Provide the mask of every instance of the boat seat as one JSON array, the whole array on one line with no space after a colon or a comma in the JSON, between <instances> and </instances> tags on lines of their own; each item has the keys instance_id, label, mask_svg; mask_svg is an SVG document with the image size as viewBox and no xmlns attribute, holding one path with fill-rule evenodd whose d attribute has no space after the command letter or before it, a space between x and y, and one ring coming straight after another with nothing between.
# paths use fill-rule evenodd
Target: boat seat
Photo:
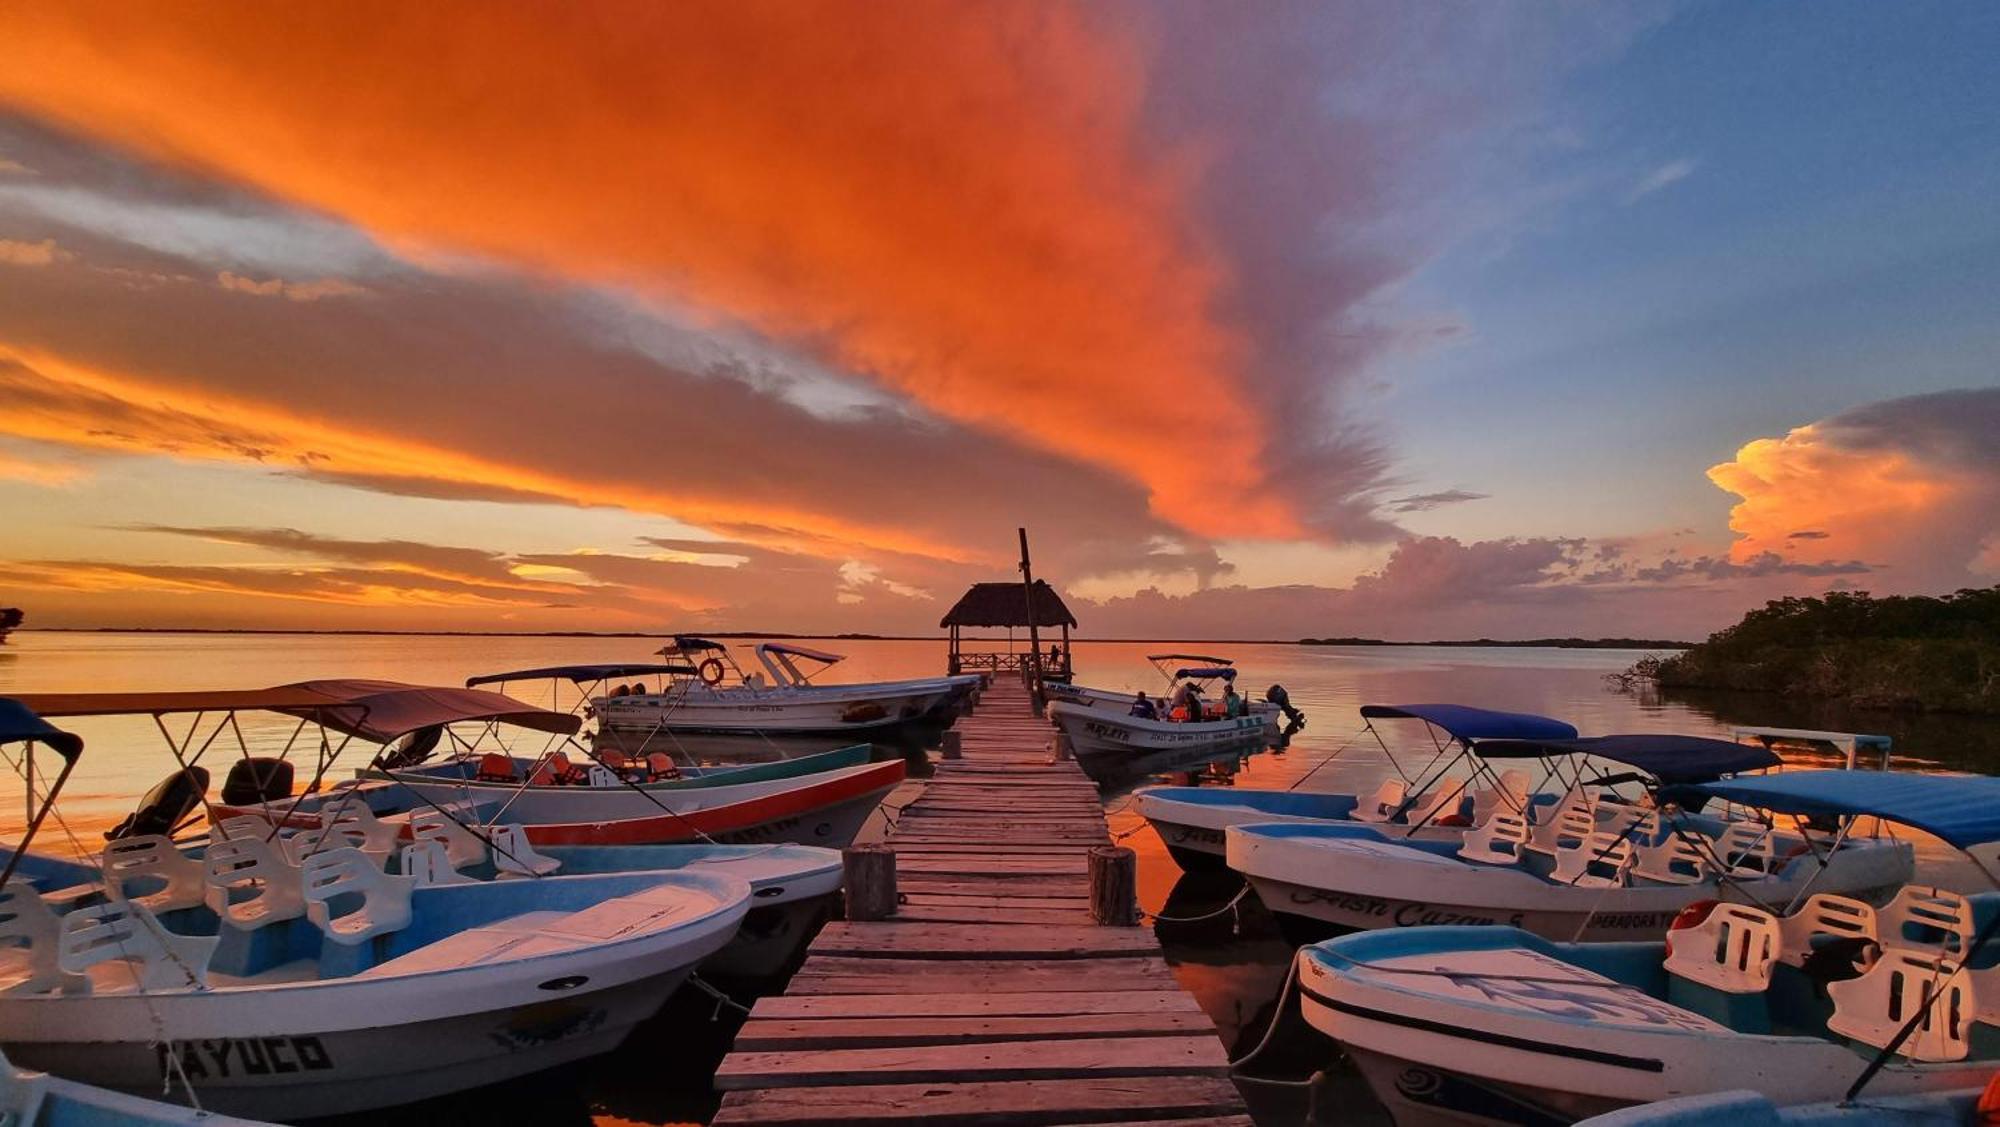
<instances>
[{"instance_id":1,"label":"boat seat","mask_svg":"<svg viewBox=\"0 0 2000 1127\"><path fill-rule=\"evenodd\" d=\"M1664 968L1670 974L1728 994L1760 993L1769 988L1781 944L1779 920L1761 909L1732 903L1717 903L1700 924L1670 933Z\"/></svg>"},{"instance_id":2,"label":"boat seat","mask_svg":"<svg viewBox=\"0 0 2000 1127\"><path fill-rule=\"evenodd\" d=\"M444 811L429 808L411 813L410 822L413 842L438 841L444 846L451 865L455 868L467 868L483 863L487 858L487 845L483 837L460 824L471 812L454 809L448 814Z\"/></svg>"},{"instance_id":3,"label":"boat seat","mask_svg":"<svg viewBox=\"0 0 2000 1127\"><path fill-rule=\"evenodd\" d=\"M528 783L532 786L555 786L570 785L578 779L581 773L576 769L565 752L557 751L551 753L536 764L529 774Z\"/></svg>"},{"instance_id":4,"label":"boat seat","mask_svg":"<svg viewBox=\"0 0 2000 1127\"><path fill-rule=\"evenodd\" d=\"M1601 832L1633 837L1638 840L1650 842L1651 838L1644 831L1650 818L1653 835L1658 833L1658 820L1656 815L1640 807L1619 803L1602 802L1595 807L1594 814L1601 816L1597 823L1597 830Z\"/></svg>"},{"instance_id":5,"label":"boat seat","mask_svg":"<svg viewBox=\"0 0 2000 1127\"><path fill-rule=\"evenodd\" d=\"M1440 825L1445 826L1465 824L1462 819L1454 823L1447 820L1459 816L1462 810L1466 784L1462 781L1439 780L1434 790L1411 804L1407 814L1407 823L1412 826Z\"/></svg>"},{"instance_id":6,"label":"boat seat","mask_svg":"<svg viewBox=\"0 0 2000 1127\"><path fill-rule=\"evenodd\" d=\"M1544 821L1534 824L1528 850L1556 856L1564 849L1580 844L1596 831L1595 815L1587 798L1573 792L1571 796L1566 796L1553 811L1548 811Z\"/></svg>"},{"instance_id":7,"label":"boat seat","mask_svg":"<svg viewBox=\"0 0 2000 1127\"><path fill-rule=\"evenodd\" d=\"M472 878L460 872L451 862L446 843L438 838L422 838L403 848L400 857L402 873L413 878L419 888L445 885L476 883Z\"/></svg>"},{"instance_id":8,"label":"boat seat","mask_svg":"<svg viewBox=\"0 0 2000 1127\"><path fill-rule=\"evenodd\" d=\"M342 803L331 824L337 827L353 827L363 834L362 850L367 853L386 855L397 847L401 834L401 826L382 822L370 807L358 800L350 799Z\"/></svg>"},{"instance_id":9,"label":"boat seat","mask_svg":"<svg viewBox=\"0 0 2000 1127\"><path fill-rule=\"evenodd\" d=\"M1886 1048L1910 1019L1916 1006L1927 1006L1924 1020L1896 1051L1915 1061L1942 1062L1962 1060L1969 1054L1969 1035L1977 1010L1972 984L1966 976L1957 974L1958 964L1939 955L1886 946L1876 964L1857 978L1827 984L1835 1011L1826 1024L1831 1031L1878 1049Z\"/></svg>"},{"instance_id":10,"label":"boat seat","mask_svg":"<svg viewBox=\"0 0 2000 1127\"><path fill-rule=\"evenodd\" d=\"M1975 934L1972 909L1968 901L1957 893L1930 886L1904 885L1878 915L1879 940L1885 947L1962 957Z\"/></svg>"},{"instance_id":11,"label":"boat seat","mask_svg":"<svg viewBox=\"0 0 2000 1127\"><path fill-rule=\"evenodd\" d=\"M205 903L207 895L206 873L202 864L182 853L169 838L163 835L141 835L114 840L107 844L101 856L101 868L107 893L113 901L129 901L155 912L197 907ZM128 883L135 880L158 880L163 887L136 897L128 895Z\"/></svg>"},{"instance_id":12,"label":"boat seat","mask_svg":"<svg viewBox=\"0 0 2000 1127\"><path fill-rule=\"evenodd\" d=\"M1508 812L1526 816L1529 812L1531 777L1526 771L1515 769L1500 774L1497 786L1474 791L1472 817L1475 825L1486 823L1495 813Z\"/></svg>"},{"instance_id":13,"label":"boat seat","mask_svg":"<svg viewBox=\"0 0 2000 1127\"><path fill-rule=\"evenodd\" d=\"M1352 812L1350 817L1364 822L1379 823L1390 821L1400 812L1408 796L1408 784L1400 779L1390 779L1384 781L1371 796L1360 801Z\"/></svg>"},{"instance_id":14,"label":"boat seat","mask_svg":"<svg viewBox=\"0 0 2000 1127\"><path fill-rule=\"evenodd\" d=\"M1581 888L1611 888L1625 886L1627 872L1633 864L1634 850L1631 842L1622 836L1594 831L1577 845L1560 849L1551 876L1554 882Z\"/></svg>"},{"instance_id":15,"label":"boat seat","mask_svg":"<svg viewBox=\"0 0 2000 1127\"><path fill-rule=\"evenodd\" d=\"M1457 853L1460 858L1479 863L1499 865L1517 865L1530 837L1530 828L1524 814L1502 811L1495 814L1485 823L1468 832Z\"/></svg>"},{"instance_id":16,"label":"boat seat","mask_svg":"<svg viewBox=\"0 0 2000 1127\"><path fill-rule=\"evenodd\" d=\"M1700 884L1708 879L1713 869L1708 855L1692 841L1678 833L1673 833L1655 845L1642 845L1637 848L1637 856L1633 871L1637 876L1661 883L1681 885Z\"/></svg>"},{"instance_id":17,"label":"boat seat","mask_svg":"<svg viewBox=\"0 0 2000 1127\"><path fill-rule=\"evenodd\" d=\"M655 752L648 754L645 761L649 779L653 781L674 780L682 777L680 770L668 754Z\"/></svg>"},{"instance_id":18,"label":"boat seat","mask_svg":"<svg viewBox=\"0 0 2000 1127\"><path fill-rule=\"evenodd\" d=\"M1810 896L1798 910L1780 919L1779 928L1781 937L1780 960L1791 966L1802 966L1812 953L1814 937L1878 940L1877 910L1867 903L1844 896L1823 893Z\"/></svg>"},{"instance_id":19,"label":"boat seat","mask_svg":"<svg viewBox=\"0 0 2000 1127\"><path fill-rule=\"evenodd\" d=\"M6 986L0 994L35 994L61 989L66 993L88 992L88 978L63 972L60 962L60 949L63 921L33 888L18 884L0 891L0 947L21 946L26 950L26 976Z\"/></svg>"},{"instance_id":20,"label":"boat seat","mask_svg":"<svg viewBox=\"0 0 2000 1127\"><path fill-rule=\"evenodd\" d=\"M270 924L299 918L305 913L300 868L285 859L277 848L258 837L216 842L207 849L204 859L207 883L220 894L215 908L227 923L239 929L250 930ZM230 901L231 892L249 891L255 894L240 901Z\"/></svg>"},{"instance_id":21,"label":"boat seat","mask_svg":"<svg viewBox=\"0 0 2000 1127\"><path fill-rule=\"evenodd\" d=\"M1772 827L1756 822L1738 821L1729 824L1722 834L1716 836L1714 850L1721 863L1723 873L1738 879L1759 879L1774 871L1776 858Z\"/></svg>"},{"instance_id":22,"label":"boat seat","mask_svg":"<svg viewBox=\"0 0 2000 1127\"><path fill-rule=\"evenodd\" d=\"M475 771L475 781L512 783L520 780L519 771L513 759L507 755L490 752L482 755Z\"/></svg>"},{"instance_id":23,"label":"boat seat","mask_svg":"<svg viewBox=\"0 0 2000 1127\"><path fill-rule=\"evenodd\" d=\"M497 876L501 878L551 875L560 868L560 860L539 854L533 847L523 826L510 824L491 827L492 857Z\"/></svg>"},{"instance_id":24,"label":"boat seat","mask_svg":"<svg viewBox=\"0 0 2000 1127\"><path fill-rule=\"evenodd\" d=\"M207 989L207 967L219 940L218 936L186 936L168 931L141 899L79 908L64 917L59 952L59 967L67 974L80 975L96 964L118 960L132 967L134 980L140 992L191 988Z\"/></svg>"},{"instance_id":25,"label":"boat seat","mask_svg":"<svg viewBox=\"0 0 2000 1127\"><path fill-rule=\"evenodd\" d=\"M276 836L272 821L261 816L245 814L225 818L215 825L213 836L222 840L239 840L243 839L274 840Z\"/></svg>"},{"instance_id":26,"label":"boat seat","mask_svg":"<svg viewBox=\"0 0 2000 1127\"><path fill-rule=\"evenodd\" d=\"M356 847L339 847L312 854L304 862L302 875L308 916L334 943L357 945L376 936L396 932L409 925L412 918L411 895L416 883L411 876L393 876L384 872L373 859ZM334 914L335 898L359 895L361 902L338 915Z\"/></svg>"}]
</instances>

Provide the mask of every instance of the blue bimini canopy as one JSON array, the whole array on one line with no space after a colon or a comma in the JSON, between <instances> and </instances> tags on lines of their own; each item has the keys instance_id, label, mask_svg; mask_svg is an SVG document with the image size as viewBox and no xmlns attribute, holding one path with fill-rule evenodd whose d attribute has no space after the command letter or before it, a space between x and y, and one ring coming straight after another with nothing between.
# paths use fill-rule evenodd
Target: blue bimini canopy
<instances>
[{"instance_id":1,"label":"blue bimini canopy","mask_svg":"<svg viewBox=\"0 0 2000 1127\"><path fill-rule=\"evenodd\" d=\"M1409 718L1423 720L1443 730L1461 742L1489 739L1569 739L1578 736L1577 730L1567 723L1533 714L1503 712L1453 704L1365 705L1359 710L1364 718Z\"/></svg>"},{"instance_id":2,"label":"blue bimini canopy","mask_svg":"<svg viewBox=\"0 0 2000 1127\"><path fill-rule=\"evenodd\" d=\"M1836 816L1873 815L1931 833L1962 849L2000 840L2000 777L1921 775L1859 770L1807 770L1725 780L1673 788L1662 793L1669 800L1677 800L1676 793L1710 797L1781 813Z\"/></svg>"},{"instance_id":3,"label":"blue bimini canopy","mask_svg":"<svg viewBox=\"0 0 2000 1127\"><path fill-rule=\"evenodd\" d=\"M67 760L74 760L81 752L84 744L80 737L57 729L18 701L0 697L0 744L33 741L44 743L55 750Z\"/></svg>"},{"instance_id":4,"label":"blue bimini canopy","mask_svg":"<svg viewBox=\"0 0 2000 1127\"><path fill-rule=\"evenodd\" d=\"M693 667L686 664L640 664L623 663L619 664L592 664L559 666L520 670L472 677L465 680L466 687L520 680L565 679L577 684L584 684L619 677L655 675L691 675L696 672Z\"/></svg>"},{"instance_id":5,"label":"blue bimini canopy","mask_svg":"<svg viewBox=\"0 0 2000 1127\"><path fill-rule=\"evenodd\" d=\"M1701 782L1736 773L1779 766L1782 758L1765 747L1708 738L1675 735L1629 734L1577 739L1537 740L1481 740L1473 749L1484 758L1537 758L1555 756L1590 755L1633 767L1667 784Z\"/></svg>"},{"instance_id":6,"label":"blue bimini canopy","mask_svg":"<svg viewBox=\"0 0 2000 1127\"><path fill-rule=\"evenodd\" d=\"M1234 668L1224 667L1191 667L1178 669L1175 674L1176 679L1202 679L1221 678L1225 680L1232 680L1237 676L1237 672Z\"/></svg>"}]
</instances>

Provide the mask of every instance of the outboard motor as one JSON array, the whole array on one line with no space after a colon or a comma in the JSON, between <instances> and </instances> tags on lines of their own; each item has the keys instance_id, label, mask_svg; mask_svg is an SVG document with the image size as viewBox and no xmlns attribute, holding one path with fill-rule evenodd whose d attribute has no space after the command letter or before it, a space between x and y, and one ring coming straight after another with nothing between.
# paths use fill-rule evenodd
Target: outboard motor
<instances>
[{"instance_id":1,"label":"outboard motor","mask_svg":"<svg viewBox=\"0 0 2000 1127\"><path fill-rule=\"evenodd\" d=\"M222 803L233 806L256 805L289 797L294 779L294 767L287 759L269 757L250 757L236 761L230 768L221 791Z\"/></svg>"},{"instance_id":2,"label":"outboard motor","mask_svg":"<svg viewBox=\"0 0 2000 1127\"><path fill-rule=\"evenodd\" d=\"M426 760L434 751L443 737L444 729L442 725L435 725L417 731L407 736L399 747L385 753L380 761L384 770L394 770L412 767Z\"/></svg>"},{"instance_id":3,"label":"outboard motor","mask_svg":"<svg viewBox=\"0 0 2000 1127\"><path fill-rule=\"evenodd\" d=\"M1305 715L1290 703L1288 694L1281 684L1273 684L1266 690L1265 697L1267 701L1276 705L1292 725L1303 725Z\"/></svg>"},{"instance_id":4,"label":"outboard motor","mask_svg":"<svg viewBox=\"0 0 2000 1127\"><path fill-rule=\"evenodd\" d=\"M139 808L103 836L108 840L151 834L169 835L183 823L201 803L210 781L210 773L201 766L190 766L169 776L146 793Z\"/></svg>"}]
</instances>

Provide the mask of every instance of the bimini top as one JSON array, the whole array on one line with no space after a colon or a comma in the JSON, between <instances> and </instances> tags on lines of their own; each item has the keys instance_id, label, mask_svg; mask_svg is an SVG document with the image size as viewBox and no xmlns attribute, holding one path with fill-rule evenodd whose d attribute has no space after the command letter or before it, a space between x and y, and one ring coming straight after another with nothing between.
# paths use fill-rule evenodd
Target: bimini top
<instances>
[{"instance_id":1,"label":"bimini top","mask_svg":"<svg viewBox=\"0 0 2000 1127\"><path fill-rule=\"evenodd\" d=\"M1196 654L1174 653L1146 655L1146 660L1155 663L1178 662L1190 662L1213 667L1226 667L1234 665L1231 658Z\"/></svg>"},{"instance_id":2,"label":"bimini top","mask_svg":"<svg viewBox=\"0 0 2000 1127\"><path fill-rule=\"evenodd\" d=\"M1716 798L1775 812L1808 815L1872 815L1923 830L1963 849L2000 840L2000 778L1981 776L1938 776L1859 770L1820 769L1731 779L1671 788L1662 794L1673 801L1678 793Z\"/></svg>"},{"instance_id":3,"label":"bimini top","mask_svg":"<svg viewBox=\"0 0 2000 1127\"><path fill-rule=\"evenodd\" d=\"M760 653L769 653L802 657L810 660L827 664L832 664L845 660L844 655L810 649L805 647L782 643L768 642L759 644L755 649Z\"/></svg>"},{"instance_id":4,"label":"bimini top","mask_svg":"<svg viewBox=\"0 0 2000 1127\"><path fill-rule=\"evenodd\" d=\"M316 707L279 710L318 721L329 728L383 744L415 731L463 721L491 721L562 735L574 734L581 727L581 717L537 708L501 694L469 688L428 687L369 680L320 680L283 687L310 692L324 698Z\"/></svg>"},{"instance_id":5,"label":"bimini top","mask_svg":"<svg viewBox=\"0 0 2000 1127\"><path fill-rule=\"evenodd\" d=\"M1363 705L1360 711L1364 718L1409 718L1423 720L1443 730L1461 742L1489 739L1571 739L1579 734L1574 727L1561 721L1533 714L1503 712L1447 703L1399 705Z\"/></svg>"},{"instance_id":6,"label":"bimini top","mask_svg":"<svg viewBox=\"0 0 2000 1127\"><path fill-rule=\"evenodd\" d=\"M1537 758L1553 756L1589 755L1634 767L1667 784L1702 782L1735 773L1778 766L1782 758L1765 747L1708 738L1675 735L1629 734L1576 739L1530 740L1516 739L1480 740L1473 750L1483 758Z\"/></svg>"},{"instance_id":7,"label":"bimini top","mask_svg":"<svg viewBox=\"0 0 2000 1127\"><path fill-rule=\"evenodd\" d=\"M150 715L191 712L269 711L316 721L335 730L385 743L415 730L461 721L488 720L568 735L579 729L581 717L542 710L496 693L471 689L415 686L396 682L355 679L328 679L255 690L38 694L23 696L19 702L41 716Z\"/></svg>"},{"instance_id":8,"label":"bimini top","mask_svg":"<svg viewBox=\"0 0 2000 1127\"><path fill-rule=\"evenodd\" d=\"M566 679L578 685L627 676L666 675L693 675L696 671L692 666L682 663L669 664L617 663L555 666L476 676L466 680L465 687L519 680Z\"/></svg>"},{"instance_id":9,"label":"bimini top","mask_svg":"<svg viewBox=\"0 0 2000 1127\"><path fill-rule=\"evenodd\" d=\"M57 729L17 700L0 697L0 744L35 741L48 745L68 760L74 760L84 747L80 737Z\"/></svg>"},{"instance_id":10,"label":"bimini top","mask_svg":"<svg viewBox=\"0 0 2000 1127\"><path fill-rule=\"evenodd\" d=\"M1202 679L1221 678L1225 680L1233 680L1237 675L1237 669L1225 666L1215 667L1191 667L1178 669L1174 675L1175 679Z\"/></svg>"},{"instance_id":11,"label":"bimini top","mask_svg":"<svg viewBox=\"0 0 2000 1127\"><path fill-rule=\"evenodd\" d=\"M672 636L672 645L659 651L662 654L677 652L723 651L728 648L720 642L696 636L676 634Z\"/></svg>"}]
</instances>

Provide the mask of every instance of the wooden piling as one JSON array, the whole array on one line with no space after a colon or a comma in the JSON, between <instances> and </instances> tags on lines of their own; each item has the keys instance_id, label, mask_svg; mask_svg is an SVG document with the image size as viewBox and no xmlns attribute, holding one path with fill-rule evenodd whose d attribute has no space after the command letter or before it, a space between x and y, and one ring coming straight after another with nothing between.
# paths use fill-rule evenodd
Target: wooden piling
<instances>
[{"instance_id":1,"label":"wooden piling","mask_svg":"<svg viewBox=\"0 0 2000 1127\"><path fill-rule=\"evenodd\" d=\"M783 996L759 999L714 1079L725 1100L713 1124L941 1126L964 1122L1132 1124L1165 1121L1251 1127L1212 1022L1178 984L1149 928L1101 925L1104 919L1136 920L1134 855L1111 844L1100 793L1073 761L1050 763L1045 722L1034 719L1023 682L1005 676L992 682L976 714L963 719L960 757L940 764L919 798L903 809L892 837L902 902L886 922L834 922L822 930Z\"/></svg>"},{"instance_id":2,"label":"wooden piling","mask_svg":"<svg viewBox=\"0 0 2000 1127\"><path fill-rule=\"evenodd\" d=\"M1065 732L1058 730L1054 734L1051 741L1051 754L1053 762L1058 763L1073 761L1074 757L1073 745Z\"/></svg>"},{"instance_id":3,"label":"wooden piling","mask_svg":"<svg viewBox=\"0 0 2000 1127\"><path fill-rule=\"evenodd\" d=\"M948 761L955 761L962 758L962 734L956 730L948 730L942 734L940 748L941 759Z\"/></svg>"},{"instance_id":4,"label":"wooden piling","mask_svg":"<svg viewBox=\"0 0 2000 1127\"><path fill-rule=\"evenodd\" d=\"M1102 846L1091 850L1088 856L1092 918L1098 925L1116 927L1127 927L1138 924L1138 908L1136 894L1136 854L1130 847Z\"/></svg>"},{"instance_id":5,"label":"wooden piling","mask_svg":"<svg viewBox=\"0 0 2000 1127\"><path fill-rule=\"evenodd\" d=\"M854 845L842 853L845 916L848 921L880 921L895 915L898 903L896 853L884 844Z\"/></svg>"}]
</instances>

